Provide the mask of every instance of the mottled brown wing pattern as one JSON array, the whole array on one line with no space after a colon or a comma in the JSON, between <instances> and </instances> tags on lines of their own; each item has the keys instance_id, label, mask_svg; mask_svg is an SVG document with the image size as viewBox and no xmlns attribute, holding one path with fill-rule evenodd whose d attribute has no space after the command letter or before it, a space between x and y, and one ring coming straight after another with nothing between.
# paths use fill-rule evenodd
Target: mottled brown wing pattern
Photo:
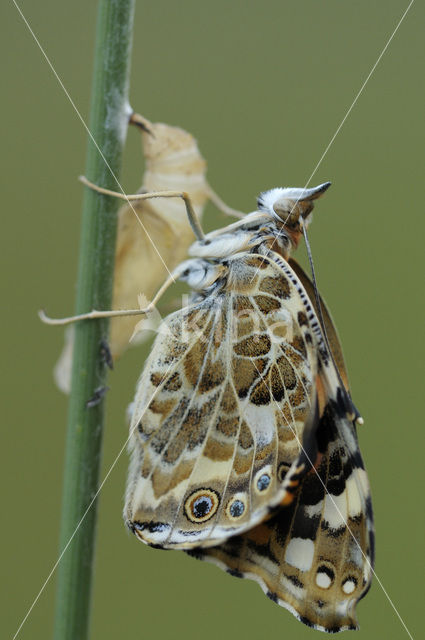
<instances>
[{"instance_id":1,"label":"mottled brown wing pattern","mask_svg":"<svg viewBox=\"0 0 425 640\"><path fill-rule=\"evenodd\" d=\"M309 317L314 318L299 280L290 269L286 276L274 260L253 254L245 254L227 261L227 272L213 292L185 309L168 316L161 328L139 383L130 426L132 455L126 499L125 516L128 525L146 543L171 548L187 548L214 545L257 524L283 497L282 480L289 467L299 456L303 430L311 413L317 372L317 347L314 330Z\"/></svg>"},{"instance_id":2,"label":"mottled brown wing pattern","mask_svg":"<svg viewBox=\"0 0 425 640\"><path fill-rule=\"evenodd\" d=\"M294 500L286 507L280 507L273 517L243 534L231 538L223 544L213 548L192 550L191 555L217 564L234 576L256 580L271 599L292 612L300 621L319 630L333 632L357 628L355 605L370 587L374 552L373 521L367 477L359 451L351 452L341 437L341 417L335 402L330 401L326 407L316 433L316 467L305 474Z\"/></svg>"}]
</instances>

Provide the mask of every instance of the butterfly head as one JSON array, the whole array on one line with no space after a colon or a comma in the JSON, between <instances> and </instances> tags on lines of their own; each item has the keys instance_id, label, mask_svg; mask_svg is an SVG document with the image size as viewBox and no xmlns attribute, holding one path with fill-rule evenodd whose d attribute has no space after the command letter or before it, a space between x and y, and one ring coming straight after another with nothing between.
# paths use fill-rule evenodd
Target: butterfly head
<instances>
[{"instance_id":1,"label":"butterfly head","mask_svg":"<svg viewBox=\"0 0 425 640\"><path fill-rule=\"evenodd\" d=\"M257 201L258 210L267 213L273 217L273 219L281 223L289 235L293 245L297 247L302 230L302 225L308 226L311 220L311 213L314 207L314 201L322 195L330 186L331 182L326 182L313 188L308 189L302 188L275 188L261 193Z\"/></svg>"}]
</instances>

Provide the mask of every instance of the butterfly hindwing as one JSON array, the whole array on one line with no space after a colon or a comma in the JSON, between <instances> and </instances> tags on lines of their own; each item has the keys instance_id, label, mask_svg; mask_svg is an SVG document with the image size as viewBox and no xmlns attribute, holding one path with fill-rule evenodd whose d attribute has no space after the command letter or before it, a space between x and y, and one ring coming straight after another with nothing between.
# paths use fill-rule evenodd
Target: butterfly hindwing
<instances>
[{"instance_id":1,"label":"butterfly hindwing","mask_svg":"<svg viewBox=\"0 0 425 640\"><path fill-rule=\"evenodd\" d=\"M271 599L288 609L303 622L319 630L333 632L357 628L355 605L370 587L374 555L373 519L368 480L358 446L355 424L349 414L348 378L337 333L325 305L321 302L325 326L334 356L334 361L318 338L315 343L315 350L319 363L315 387L316 398L301 434L302 450L287 470L283 480L284 494L273 515L255 527L212 548L200 548L190 551L191 555L217 564L233 575L256 580ZM288 275L288 265L305 288L304 292L316 310L313 286L299 265L291 259L289 265L271 253L269 257ZM344 387L340 383L335 367L336 360ZM318 328L312 320L313 328Z\"/></svg>"},{"instance_id":2,"label":"butterfly hindwing","mask_svg":"<svg viewBox=\"0 0 425 640\"><path fill-rule=\"evenodd\" d=\"M333 402L329 402L320 420L316 434L317 456L314 467L305 474L296 495L287 507L280 507L272 517L246 533L231 538L222 545L209 549L198 549L191 553L197 557L217 564L233 575L256 580L271 599L288 609L301 621L319 630L334 632L357 627L355 608L357 601L364 596L370 585L373 560L373 523L367 479L359 452L353 456L341 438L341 419Z\"/></svg>"}]
</instances>

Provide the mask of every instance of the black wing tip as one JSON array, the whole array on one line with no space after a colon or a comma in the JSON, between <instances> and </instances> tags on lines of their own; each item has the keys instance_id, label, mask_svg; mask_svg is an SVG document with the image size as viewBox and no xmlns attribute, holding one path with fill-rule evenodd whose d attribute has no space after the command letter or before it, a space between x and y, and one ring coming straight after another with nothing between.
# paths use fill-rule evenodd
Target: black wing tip
<instances>
[{"instance_id":1,"label":"black wing tip","mask_svg":"<svg viewBox=\"0 0 425 640\"><path fill-rule=\"evenodd\" d=\"M233 577L241 579L244 578L244 574L240 571L237 569L228 568L226 571L229 575L233 576Z\"/></svg>"},{"instance_id":2,"label":"black wing tip","mask_svg":"<svg viewBox=\"0 0 425 640\"><path fill-rule=\"evenodd\" d=\"M193 548L191 549L186 549L184 550L186 554L198 560L203 560L205 559L205 555L200 548Z\"/></svg>"},{"instance_id":3,"label":"black wing tip","mask_svg":"<svg viewBox=\"0 0 425 640\"><path fill-rule=\"evenodd\" d=\"M278 597L276 593L269 590L269 591L266 592L266 596L275 603L278 603Z\"/></svg>"},{"instance_id":4,"label":"black wing tip","mask_svg":"<svg viewBox=\"0 0 425 640\"><path fill-rule=\"evenodd\" d=\"M299 614L298 620L307 626L314 629L322 631L326 633L333 634L348 630L358 630L358 626L354 624L351 624L347 626L339 626L337 625L326 627L313 622L305 616Z\"/></svg>"}]
</instances>

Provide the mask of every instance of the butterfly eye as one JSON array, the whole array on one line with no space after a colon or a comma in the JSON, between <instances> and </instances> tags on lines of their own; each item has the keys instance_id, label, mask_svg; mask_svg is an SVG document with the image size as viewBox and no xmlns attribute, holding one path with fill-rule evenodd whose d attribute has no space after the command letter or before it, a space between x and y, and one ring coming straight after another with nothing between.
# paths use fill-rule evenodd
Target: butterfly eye
<instances>
[{"instance_id":1,"label":"butterfly eye","mask_svg":"<svg viewBox=\"0 0 425 640\"><path fill-rule=\"evenodd\" d=\"M270 466L268 466L258 471L254 479L254 487L257 493L263 493L267 491L270 487L271 483L272 470Z\"/></svg>"},{"instance_id":2,"label":"butterfly eye","mask_svg":"<svg viewBox=\"0 0 425 640\"><path fill-rule=\"evenodd\" d=\"M264 491L269 487L271 480L270 476L267 474L263 474L258 478L257 483L257 487L260 492Z\"/></svg>"},{"instance_id":3,"label":"butterfly eye","mask_svg":"<svg viewBox=\"0 0 425 640\"><path fill-rule=\"evenodd\" d=\"M231 519L236 519L241 518L244 514L246 510L246 500L244 495L237 495L231 499L228 503L226 508L226 512L227 516Z\"/></svg>"},{"instance_id":4,"label":"butterfly eye","mask_svg":"<svg viewBox=\"0 0 425 640\"><path fill-rule=\"evenodd\" d=\"M317 571L316 578L316 583L320 588L325 589L330 588L333 583L335 578L335 574L333 570L329 566L325 565L320 565Z\"/></svg>"},{"instance_id":5,"label":"butterfly eye","mask_svg":"<svg viewBox=\"0 0 425 640\"><path fill-rule=\"evenodd\" d=\"M186 515L191 522L202 523L210 519L217 511L219 504L219 497L217 493L210 489L200 489L190 495L185 504L185 511Z\"/></svg>"},{"instance_id":6,"label":"butterfly eye","mask_svg":"<svg viewBox=\"0 0 425 640\"><path fill-rule=\"evenodd\" d=\"M357 580L354 576L350 576L346 578L342 584L342 589L344 593L348 595L354 592L357 586Z\"/></svg>"},{"instance_id":7,"label":"butterfly eye","mask_svg":"<svg viewBox=\"0 0 425 640\"><path fill-rule=\"evenodd\" d=\"M231 504L229 508L229 512L231 516L235 518L240 517L243 513L245 509L244 505L241 500L236 500L231 503Z\"/></svg>"}]
</instances>

